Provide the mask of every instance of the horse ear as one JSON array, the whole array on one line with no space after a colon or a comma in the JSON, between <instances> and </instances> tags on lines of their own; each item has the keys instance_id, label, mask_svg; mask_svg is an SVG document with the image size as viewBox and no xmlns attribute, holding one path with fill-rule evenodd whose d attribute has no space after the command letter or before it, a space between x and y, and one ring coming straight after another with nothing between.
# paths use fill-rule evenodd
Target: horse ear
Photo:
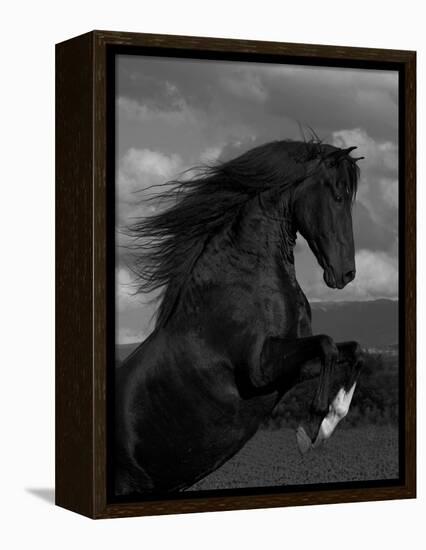
<instances>
[{"instance_id":1,"label":"horse ear","mask_svg":"<svg viewBox=\"0 0 426 550\"><path fill-rule=\"evenodd\" d=\"M357 146L353 146L348 148L344 150L343 150L342 154L345 153L343 154L349 155L350 152L357 148ZM353 162L356 162L365 158L364 156L360 156L362 157L353 158L355 157L350 157Z\"/></svg>"},{"instance_id":2,"label":"horse ear","mask_svg":"<svg viewBox=\"0 0 426 550\"><path fill-rule=\"evenodd\" d=\"M352 146L345 149L338 149L335 151L333 151L327 155L327 158L334 158L337 162L341 158L347 156L354 150L358 147L356 146ZM350 157L351 160L355 161L363 159L365 157L361 157L355 158Z\"/></svg>"}]
</instances>

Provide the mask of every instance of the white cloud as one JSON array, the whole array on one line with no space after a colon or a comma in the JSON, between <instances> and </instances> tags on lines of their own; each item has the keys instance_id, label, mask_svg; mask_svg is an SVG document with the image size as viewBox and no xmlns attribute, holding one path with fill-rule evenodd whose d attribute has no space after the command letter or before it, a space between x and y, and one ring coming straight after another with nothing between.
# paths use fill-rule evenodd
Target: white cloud
<instances>
[{"instance_id":1,"label":"white cloud","mask_svg":"<svg viewBox=\"0 0 426 550\"><path fill-rule=\"evenodd\" d=\"M157 123L163 121L169 125L176 126L188 123L192 123L196 122L196 113L186 103L183 99L174 105L174 110L163 110L151 107L145 103L141 103L133 99L123 97L119 97L117 101L117 109L120 117L129 120L137 120L144 123L153 121Z\"/></svg>"},{"instance_id":2,"label":"white cloud","mask_svg":"<svg viewBox=\"0 0 426 550\"><path fill-rule=\"evenodd\" d=\"M119 197L127 198L128 193L143 189L155 183L166 181L175 175L182 166L181 158L175 154L168 156L160 152L147 149L142 149L130 148L126 153L119 163L118 184Z\"/></svg>"},{"instance_id":3,"label":"white cloud","mask_svg":"<svg viewBox=\"0 0 426 550\"><path fill-rule=\"evenodd\" d=\"M169 156L157 151L153 151L149 149L140 149L130 148L119 162L117 178L117 205L118 225L127 225L132 217L153 214L156 209L155 205L143 201L159 192L152 186L164 184L169 180L175 177L183 169L182 161L179 155L173 154Z\"/></svg>"},{"instance_id":4,"label":"white cloud","mask_svg":"<svg viewBox=\"0 0 426 550\"><path fill-rule=\"evenodd\" d=\"M356 263L357 275L351 286L351 291L361 299L368 299L381 297L386 298L397 298L398 294L398 263L396 259L383 252L374 252L367 250L361 250L356 253Z\"/></svg>"},{"instance_id":5,"label":"white cloud","mask_svg":"<svg viewBox=\"0 0 426 550\"><path fill-rule=\"evenodd\" d=\"M385 202L389 206L395 211L398 207L398 179L386 178L379 178L378 182L381 190L382 196Z\"/></svg>"},{"instance_id":6,"label":"white cloud","mask_svg":"<svg viewBox=\"0 0 426 550\"><path fill-rule=\"evenodd\" d=\"M351 146L358 146L357 150L353 151L352 156L365 156L363 160L359 161L361 176L357 198L368 210L375 223L392 229L396 235L397 225L398 191L398 146L390 141L379 142L373 139L363 130L358 128L333 132L333 145L343 148Z\"/></svg>"},{"instance_id":7,"label":"white cloud","mask_svg":"<svg viewBox=\"0 0 426 550\"><path fill-rule=\"evenodd\" d=\"M135 303L135 291L134 278L127 269L123 267L118 267L120 268L116 268L116 306L118 311L125 311L128 307L132 307Z\"/></svg>"},{"instance_id":8,"label":"white cloud","mask_svg":"<svg viewBox=\"0 0 426 550\"><path fill-rule=\"evenodd\" d=\"M268 93L265 87L258 71L245 68L237 70L232 74L222 78L221 83L224 89L232 95L245 99L251 100L264 103L268 98Z\"/></svg>"},{"instance_id":9,"label":"white cloud","mask_svg":"<svg viewBox=\"0 0 426 550\"><path fill-rule=\"evenodd\" d=\"M396 299L398 295L398 263L397 259L384 252L371 251L363 249L356 252L355 258L356 268L356 278L342 290L328 289L323 279L323 272L304 239L300 237L295 257L297 278L309 301L337 301L368 300L380 298Z\"/></svg>"},{"instance_id":10,"label":"white cloud","mask_svg":"<svg viewBox=\"0 0 426 550\"><path fill-rule=\"evenodd\" d=\"M143 333L143 331L139 331L134 328L127 327L125 328L118 328L116 331L116 344L122 345L127 344L139 343L143 341L148 336Z\"/></svg>"},{"instance_id":11,"label":"white cloud","mask_svg":"<svg viewBox=\"0 0 426 550\"><path fill-rule=\"evenodd\" d=\"M117 199L116 206L118 230L116 235L117 259L120 264L130 264L134 261L131 256L135 251L127 249L128 245L134 244L131 238L120 230L132 223L136 217L145 217L159 212L160 204L147 202L147 198L154 197L159 193L159 189L147 189L152 186L162 185L161 192L165 190L164 184L178 175L183 167L181 156L174 154L168 155L148 149L142 149L130 148L119 162L117 181ZM154 315L157 305L155 299L159 291L145 294L136 294L137 283L136 276L126 267L119 265L116 270L116 335L118 343L127 343L140 341L148 335L153 329Z\"/></svg>"},{"instance_id":12,"label":"white cloud","mask_svg":"<svg viewBox=\"0 0 426 550\"><path fill-rule=\"evenodd\" d=\"M395 172L398 168L398 148L396 144L388 141L383 142L379 142L370 137L363 129L357 128L352 129L345 129L333 132L332 137L333 141L333 145L343 148L351 146L356 146L359 148L351 154L354 156L366 156L362 163L362 169L380 168Z\"/></svg>"},{"instance_id":13,"label":"white cloud","mask_svg":"<svg viewBox=\"0 0 426 550\"><path fill-rule=\"evenodd\" d=\"M210 163L216 161L220 156L222 152L223 148L222 146L210 146L212 147L208 147L201 153L200 158L200 162L203 163Z\"/></svg>"},{"instance_id":14,"label":"white cloud","mask_svg":"<svg viewBox=\"0 0 426 550\"><path fill-rule=\"evenodd\" d=\"M154 328L155 312L157 305L155 298L158 296L159 290L144 294L136 294L135 276L126 268L119 266L116 270L116 337L117 343L122 344L136 342L140 342L148 336Z\"/></svg>"}]
</instances>

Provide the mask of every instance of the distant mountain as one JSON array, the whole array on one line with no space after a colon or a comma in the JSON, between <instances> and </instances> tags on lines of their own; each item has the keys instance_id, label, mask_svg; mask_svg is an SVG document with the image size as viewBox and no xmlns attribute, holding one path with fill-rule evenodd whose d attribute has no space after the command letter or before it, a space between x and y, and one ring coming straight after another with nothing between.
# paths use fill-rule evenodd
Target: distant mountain
<instances>
[{"instance_id":1,"label":"distant mountain","mask_svg":"<svg viewBox=\"0 0 426 550\"><path fill-rule=\"evenodd\" d=\"M398 302L384 299L371 301L357 302L311 302L313 331L318 334L322 333L330 335L335 341L356 340L364 347L375 348L384 348L398 343Z\"/></svg>"},{"instance_id":2,"label":"distant mountain","mask_svg":"<svg viewBox=\"0 0 426 550\"><path fill-rule=\"evenodd\" d=\"M363 347L381 349L395 348L398 341L398 302L384 299L359 302L311 302L313 333L318 334L326 334L332 337L336 342L352 340L358 341ZM120 361L126 358L138 344L127 344L117 345L117 354Z\"/></svg>"},{"instance_id":3,"label":"distant mountain","mask_svg":"<svg viewBox=\"0 0 426 550\"><path fill-rule=\"evenodd\" d=\"M116 352L117 358L119 361L123 361L126 357L128 357L133 350L140 344L138 343L131 343L127 344L120 344L116 346Z\"/></svg>"}]
</instances>

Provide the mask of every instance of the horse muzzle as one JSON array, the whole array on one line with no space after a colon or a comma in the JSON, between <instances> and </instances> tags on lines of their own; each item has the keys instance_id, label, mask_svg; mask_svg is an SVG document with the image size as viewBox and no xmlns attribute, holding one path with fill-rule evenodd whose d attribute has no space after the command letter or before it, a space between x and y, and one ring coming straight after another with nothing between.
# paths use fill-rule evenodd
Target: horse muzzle
<instances>
[{"instance_id":1,"label":"horse muzzle","mask_svg":"<svg viewBox=\"0 0 426 550\"><path fill-rule=\"evenodd\" d=\"M324 270L323 275L324 282L325 282L327 286L333 289L337 288L336 279L333 271L330 267L326 267Z\"/></svg>"},{"instance_id":2,"label":"horse muzzle","mask_svg":"<svg viewBox=\"0 0 426 550\"><path fill-rule=\"evenodd\" d=\"M354 269L345 271L342 273L340 277L337 277L334 271L331 267L327 267L324 269L324 273L323 277L325 282L327 286L333 289L342 289L354 279L356 273Z\"/></svg>"}]
</instances>

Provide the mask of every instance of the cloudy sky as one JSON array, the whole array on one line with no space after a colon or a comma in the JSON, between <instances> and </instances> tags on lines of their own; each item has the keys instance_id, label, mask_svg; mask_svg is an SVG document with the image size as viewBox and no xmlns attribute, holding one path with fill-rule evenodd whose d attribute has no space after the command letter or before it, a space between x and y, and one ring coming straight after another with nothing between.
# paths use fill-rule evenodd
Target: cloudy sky
<instances>
[{"instance_id":1,"label":"cloudy sky","mask_svg":"<svg viewBox=\"0 0 426 550\"><path fill-rule=\"evenodd\" d=\"M325 286L321 270L303 238L299 236L296 251L296 266L298 279L309 301L366 300L381 298L397 299L398 273L397 255L398 219L398 77L396 72L270 64L174 59L137 56L118 56L116 93L117 139L117 339L120 344L140 341L151 331L153 310L152 296L134 295L133 279L119 229L138 217L155 213L156 207L143 201L150 193L145 188L172 179L186 169L204 162L230 158L256 145L278 139L301 139L300 126L310 126L326 142L340 147L359 146L355 156L365 155L366 159L359 162L361 177L354 214L357 277L344 290L336 291Z\"/></svg>"}]
</instances>

